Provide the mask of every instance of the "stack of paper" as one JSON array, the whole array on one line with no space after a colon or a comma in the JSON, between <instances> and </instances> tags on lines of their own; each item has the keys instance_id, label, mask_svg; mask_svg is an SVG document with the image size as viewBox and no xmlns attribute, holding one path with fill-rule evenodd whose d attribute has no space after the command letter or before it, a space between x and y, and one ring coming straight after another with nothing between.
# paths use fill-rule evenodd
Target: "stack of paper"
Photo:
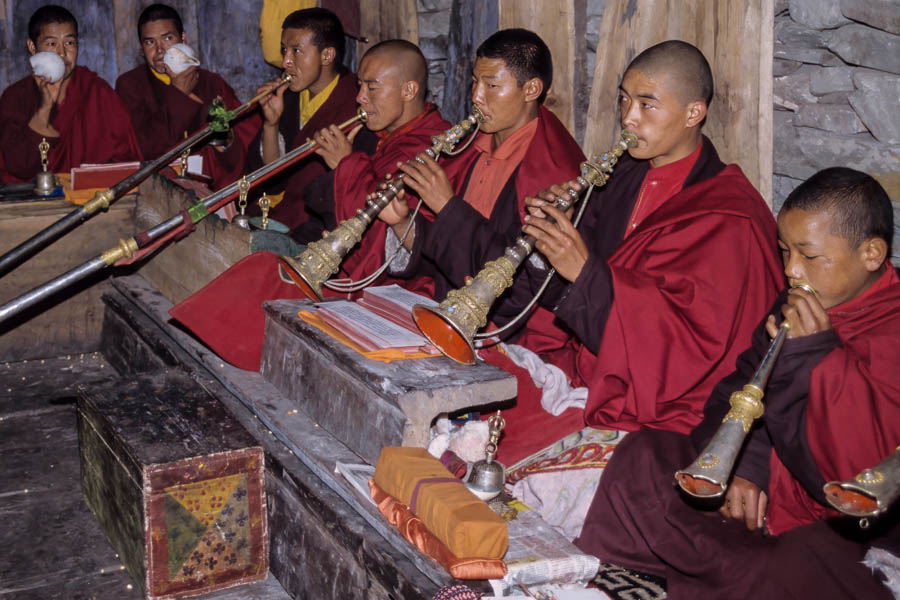
<instances>
[{"instance_id":1,"label":"stack of paper","mask_svg":"<svg viewBox=\"0 0 900 600\"><path fill-rule=\"evenodd\" d=\"M356 303L344 300L324 302L317 304L317 315L328 324L341 332L366 351L393 348L411 352L417 351L428 343L425 338L370 311Z\"/></svg>"},{"instance_id":2,"label":"stack of paper","mask_svg":"<svg viewBox=\"0 0 900 600\"><path fill-rule=\"evenodd\" d=\"M418 335L419 331L412 317L412 307L417 304L422 304L437 307L438 303L431 299L407 290L393 283L392 285L373 287L364 290L363 295L357 302L372 312Z\"/></svg>"}]
</instances>

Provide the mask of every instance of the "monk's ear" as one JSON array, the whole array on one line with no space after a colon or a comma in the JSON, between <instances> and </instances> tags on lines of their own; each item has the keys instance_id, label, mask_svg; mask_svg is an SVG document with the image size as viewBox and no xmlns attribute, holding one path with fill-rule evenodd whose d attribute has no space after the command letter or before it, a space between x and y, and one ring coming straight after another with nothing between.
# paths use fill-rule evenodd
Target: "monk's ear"
<instances>
[{"instance_id":1,"label":"monk's ear","mask_svg":"<svg viewBox=\"0 0 900 600\"><path fill-rule=\"evenodd\" d=\"M410 81L405 82L401 88L401 96L404 102L408 102L413 100L418 94L420 88L418 83L414 81L410 80Z\"/></svg>"},{"instance_id":2,"label":"monk's ear","mask_svg":"<svg viewBox=\"0 0 900 600\"><path fill-rule=\"evenodd\" d=\"M543 81L539 78L535 77L530 79L523 84L523 90L525 93L525 101L538 101L544 90Z\"/></svg>"},{"instance_id":3,"label":"monk's ear","mask_svg":"<svg viewBox=\"0 0 900 600\"><path fill-rule=\"evenodd\" d=\"M888 246L885 240L879 237L871 237L863 241L860 245L858 252L863 266L867 271L872 272L879 270L884 263L888 256Z\"/></svg>"},{"instance_id":4,"label":"monk's ear","mask_svg":"<svg viewBox=\"0 0 900 600\"><path fill-rule=\"evenodd\" d=\"M29 50L30 55L32 55L36 54L37 50L35 43L30 39L30 38L26 40L26 45L28 52Z\"/></svg>"},{"instance_id":5,"label":"monk's ear","mask_svg":"<svg viewBox=\"0 0 900 600\"><path fill-rule=\"evenodd\" d=\"M705 102L695 101L688 104L687 109L687 116L686 127L693 127L701 125L706 117L707 113L707 106Z\"/></svg>"},{"instance_id":6,"label":"monk's ear","mask_svg":"<svg viewBox=\"0 0 900 600\"><path fill-rule=\"evenodd\" d=\"M331 47L327 47L321 51L321 66L327 66L333 64L336 56L336 52L335 48Z\"/></svg>"}]
</instances>

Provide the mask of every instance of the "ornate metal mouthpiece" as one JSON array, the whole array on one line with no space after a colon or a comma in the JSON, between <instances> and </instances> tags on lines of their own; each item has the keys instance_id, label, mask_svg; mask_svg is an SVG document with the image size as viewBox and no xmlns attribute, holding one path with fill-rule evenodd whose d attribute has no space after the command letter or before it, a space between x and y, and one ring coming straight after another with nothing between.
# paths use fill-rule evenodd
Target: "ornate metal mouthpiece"
<instances>
[{"instance_id":1,"label":"ornate metal mouthpiece","mask_svg":"<svg viewBox=\"0 0 900 600\"><path fill-rule=\"evenodd\" d=\"M527 235L517 238L513 246L508 247L500 258L487 263L474 279L469 280L463 288L451 290L438 307L419 305L413 306L413 317L421 332L445 355L461 364L474 364L476 359L474 340L476 332L487 324L487 316L493 304L502 293L513 284L513 278L519 266L534 249L535 238ZM580 175L575 179L584 188L605 185L618 160L628 149L637 145L637 138L630 130L623 130L617 143L608 151L595 160L583 162L580 167ZM555 206L561 210L567 210L581 193L570 187L566 196L557 198Z\"/></svg>"},{"instance_id":2,"label":"ornate metal mouthpiece","mask_svg":"<svg viewBox=\"0 0 900 600\"><path fill-rule=\"evenodd\" d=\"M384 190L377 190L374 199L367 200L365 209L357 209L357 214L343 221L331 232L327 232L320 240L310 243L305 251L295 257L281 257L280 261L282 269L311 300L322 300L322 284L338 271L345 256L361 240L364 233L377 216L397 195L404 186L402 173L393 177ZM437 160L441 154L451 154L460 140L477 130L484 118L480 110L473 106L473 113L443 133L432 137L432 145L424 151L432 158ZM359 119L365 122L366 112L359 108Z\"/></svg>"}]
</instances>

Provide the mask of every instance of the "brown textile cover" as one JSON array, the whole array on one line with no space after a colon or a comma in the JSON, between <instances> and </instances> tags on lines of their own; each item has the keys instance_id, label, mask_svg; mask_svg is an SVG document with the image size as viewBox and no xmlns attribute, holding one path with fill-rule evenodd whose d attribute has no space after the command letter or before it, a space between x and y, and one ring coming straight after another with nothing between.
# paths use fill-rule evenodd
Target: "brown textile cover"
<instances>
[{"instance_id":1,"label":"brown textile cover","mask_svg":"<svg viewBox=\"0 0 900 600\"><path fill-rule=\"evenodd\" d=\"M458 558L411 512L409 508L382 490L373 479L369 481L371 497L376 503L380 511L392 525L396 526L402 535L424 554L435 560L457 579L465 580L500 579L507 574L507 566L503 560L491 558Z\"/></svg>"},{"instance_id":2,"label":"brown textile cover","mask_svg":"<svg viewBox=\"0 0 900 600\"><path fill-rule=\"evenodd\" d=\"M486 503L477 498L436 459L423 448L403 447L384 447L377 463L374 481L383 491L410 508L411 512L444 544L454 556L461 559L474 557L499 559L504 556L508 545L508 535L505 521L488 507ZM427 479L446 479L450 481L427 482L423 485L417 485L419 481Z\"/></svg>"}]
</instances>

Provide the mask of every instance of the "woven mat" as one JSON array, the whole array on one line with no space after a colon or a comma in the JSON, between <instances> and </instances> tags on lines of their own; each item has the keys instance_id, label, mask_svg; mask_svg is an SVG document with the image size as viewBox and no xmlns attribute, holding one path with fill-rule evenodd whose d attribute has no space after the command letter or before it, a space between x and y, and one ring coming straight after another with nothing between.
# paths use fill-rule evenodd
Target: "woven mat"
<instances>
[{"instance_id":1,"label":"woven mat","mask_svg":"<svg viewBox=\"0 0 900 600\"><path fill-rule=\"evenodd\" d=\"M608 563L601 563L597 576L591 583L615 600L661 600L666 598L666 584L664 579L656 576L636 572Z\"/></svg>"}]
</instances>

